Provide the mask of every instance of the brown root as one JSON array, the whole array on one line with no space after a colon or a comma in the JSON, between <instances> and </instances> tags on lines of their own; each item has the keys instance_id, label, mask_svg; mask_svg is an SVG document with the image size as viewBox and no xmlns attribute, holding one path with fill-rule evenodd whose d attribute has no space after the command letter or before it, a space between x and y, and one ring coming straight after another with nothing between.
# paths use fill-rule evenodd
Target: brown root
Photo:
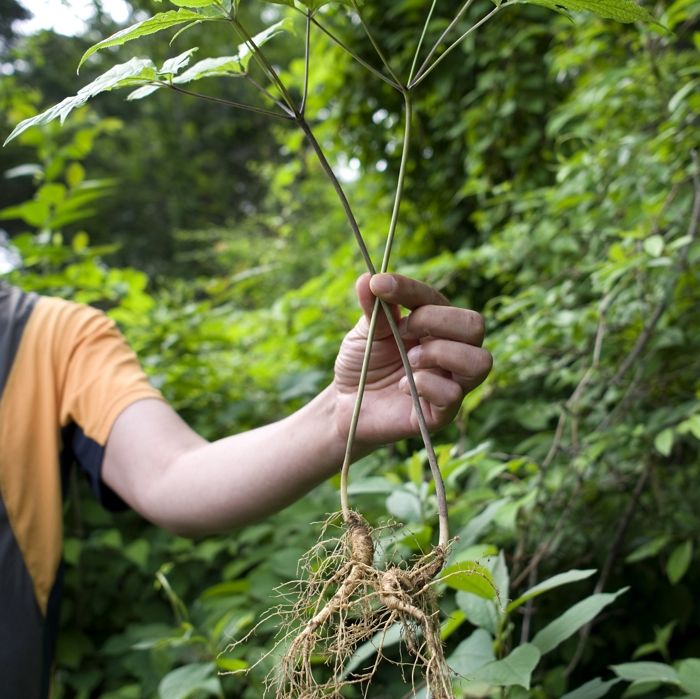
<instances>
[{"instance_id":1,"label":"brown root","mask_svg":"<svg viewBox=\"0 0 700 699\"><path fill-rule=\"evenodd\" d=\"M440 636L439 610L431 582L444 565L446 550L437 547L410 566L388 566L383 571L374 567L374 545L370 527L361 515L353 512L345 525L344 533L330 547L328 541L314 548L304 562L308 577L300 585L300 596L292 607L282 613L285 618L280 641L287 649L276 670L268 678L268 690L278 699L317 699L340 698L343 686L360 685L366 693L383 657L381 645L385 634L396 624L401 624L402 640L411 660L389 660L408 670L406 674L412 683L417 672L422 674L432 699L453 699L450 672L445 660ZM346 666L360 645L373 639L379 639L376 656L369 666L348 671Z\"/></svg>"}]
</instances>

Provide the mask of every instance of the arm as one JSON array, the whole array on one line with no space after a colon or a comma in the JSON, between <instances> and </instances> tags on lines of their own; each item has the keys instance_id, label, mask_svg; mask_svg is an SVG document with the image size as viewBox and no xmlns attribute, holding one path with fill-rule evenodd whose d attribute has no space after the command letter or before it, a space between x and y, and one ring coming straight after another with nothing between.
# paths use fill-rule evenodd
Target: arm
<instances>
[{"instance_id":1,"label":"arm","mask_svg":"<svg viewBox=\"0 0 700 699\"><path fill-rule=\"evenodd\" d=\"M367 274L358 280L357 294L365 315L343 341L336 363L334 381L305 407L279 422L209 443L194 433L167 404L154 400L137 401L122 412L116 421L108 439L102 473L104 481L140 514L161 526L182 534L197 535L241 525L281 509L335 472L342 461L367 332L367 320L375 294L395 305L412 310L400 323L431 429L437 429L453 419L465 394L484 380L491 366L490 354L480 347L483 336L483 321L477 313L449 306L444 298L430 287L399 275L378 275L370 280ZM357 454L367 453L379 445L417 434L417 426L400 359L386 322L379 323L357 437Z\"/></svg>"}]
</instances>

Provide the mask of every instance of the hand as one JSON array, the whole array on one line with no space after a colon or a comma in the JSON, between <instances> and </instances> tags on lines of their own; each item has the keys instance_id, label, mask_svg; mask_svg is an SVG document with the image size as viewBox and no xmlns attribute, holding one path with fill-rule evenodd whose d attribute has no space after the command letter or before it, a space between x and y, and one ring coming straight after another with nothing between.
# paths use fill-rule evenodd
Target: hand
<instances>
[{"instance_id":1,"label":"hand","mask_svg":"<svg viewBox=\"0 0 700 699\"><path fill-rule=\"evenodd\" d=\"M410 360L428 427L432 430L442 427L454 418L466 393L484 381L492 366L491 354L481 347L484 335L484 321L480 314L470 310L452 307L442 295L430 286L398 274L365 274L357 280L356 290L364 315L343 340L335 365L334 389L336 405L335 415L337 428L343 439L347 437L356 395L368 331L369 319L376 295L391 304ZM409 388L399 353L384 313L380 311L357 433L358 448L387 443L418 434L419 430ZM401 319L400 305L410 310L408 315Z\"/></svg>"}]
</instances>

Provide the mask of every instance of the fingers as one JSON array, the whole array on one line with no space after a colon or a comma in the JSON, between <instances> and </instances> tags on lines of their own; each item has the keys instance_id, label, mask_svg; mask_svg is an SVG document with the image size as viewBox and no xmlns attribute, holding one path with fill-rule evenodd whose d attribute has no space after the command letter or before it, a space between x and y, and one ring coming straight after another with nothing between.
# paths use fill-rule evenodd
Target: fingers
<instances>
[{"instance_id":1,"label":"fingers","mask_svg":"<svg viewBox=\"0 0 700 699\"><path fill-rule=\"evenodd\" d=\"M451 376L452 381L458 384L465 392L473 389L484 381L492 366L492 358L489 352L479 347L449 340L437 339L431 339L414 347L407 353L412 367L417 373L422 370L439 369L448 372Z\"/></svg>"},{"instance_id":2,"label":"fingers","mask_svg":"<svg viewBox=\"0 0 700 699\"><path fill-rule=\"evenodd\" d=\"M426 305L449 305L447 299L435 289L428 285L413 279L397 274L376 274L370 278L369 287L373 294L390 303L402 306L411 309Z\"/></svg>"},{"instance_id":3,"label":"fingers","mask_svg":"<svg viewBox=\"0 0 700 699\"><path fill-rule=\"evenodd\" d=\"M430 305L419 307L402 320L400 328L403 339L419 339L429 336L462 342L479 347L483 342L485 329L483 317L475 311L455 307Z\"/></svg>"},{"instance_id":4,"label":"fingers","mask_svg":"<svg viewBox=\"0 0 700 699\"><path fill-rule=\"evenodd\" d=\"M370 288L370 282L371 276L368 272L359 277L356 283L356 292L359 302L364 314L364 319L361 321L364 325L363 330L366 336L369 319L372 313L375 302L377 298ZM377 323L377 329L375 335L375 339L381 339L391 334L389 325L383 312L380 313ZM392 311L397 324L401 316L398 306L392 305Z\"/></svg>"}]
</instances>

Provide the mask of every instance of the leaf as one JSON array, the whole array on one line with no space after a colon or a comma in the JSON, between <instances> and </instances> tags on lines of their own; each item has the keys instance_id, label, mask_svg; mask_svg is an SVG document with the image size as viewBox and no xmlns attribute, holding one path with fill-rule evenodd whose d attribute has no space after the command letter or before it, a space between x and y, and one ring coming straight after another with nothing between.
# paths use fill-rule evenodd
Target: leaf
<instances>
[{"instance_id":1,"label":"leaf","mask_svg":"<svg viewBox=\"0 0 700 699\"><path fill-rule=\"evenodd\" d=\"M391 626L388 630L377 633L368 641L359 646L347 663L343 671L343 676L345 677L361 666L363 662L374 656L378 651L400 642L402 637L402 625L398 623Z\"/></svg>"},{"instance_id":2,"label":"leaf","mask_svg":"<svg viewBox=\"0 0 700 699\"><path fill-rule=\"evenodd\" d=\"M660 257L663 251L664 245L664 238L659 234L650 236L644 240L643 247L649 256L656 258Z\"/></svg>"},{"instance_id":3,"label":"leaf","mask_svg":"<svg viewBox=\"0 0 700 699\"><path fill-rule=\"evenodd\" d=\"M654 446L658 452L667 457L670 455L673 446L674 436L673 429L668 428L658 433L654 441Z\"/></svg>"},{"instance_id":4,"label":"leaf","mask_svg":"<svg viewBox=\"0 0 700 699\"><path fill-rule=\"evenodd\" d=\"M223 697L220 681L216 673L216 666L213 662L187 665L177 668L166 675L159 684L158 693L160 699L187 699L197 692L205 692L210 696Z\"/></svg>"},{"instance_id":5,"label":"leaf","mask_svg":"<svg viewBox=\"0 0 700 699\"><path fill-rule=\"evenodd\" d=\"M655 555L666 546L670 538L666 535L661 535L641 545L625 558L625 562L632 563L640 561Z\"/></svg>"},{"instance_id":6,"label":"leaf","mask_svg":"<svg viewBox=\"0 0 700 699\"><path fill-rule=\"evenodd\" d=\"M233 672L238 673L247 670L250 666L248 662L242 659L236 658L228 658L220 656L216 658L216 663L218 670L226 672Z\"/></svg>"},{"instance_id":7,"label":"leaf","mask_svg":"<svg viewBox=\"0 0 700 699\"><path fill-rule=\"evenodd\" d=\"M463 676L468 675L479 668L495 660L493 645L493 640L490 634L483 629L476 629L471 635L460 643L454 651L447 659L447 663L452 670L456 673Z\"/></svg>"},{"instance_id":8,"label":"leaf","mask_svg":"<svg viewBox=\"0 0 700 699\"><path fill-rule=\"evenodd\" d=\"M444 568L438 578L449 587L453 589L474 594L485 599L495 599L497 592L495 581L490 571L483 566L472 561L463 561Z\"/></svg>"},{"instance_id":9,"label":"leaf","mask_svg":"<svg viewBox=\"0 0 700 699\"><path fill-rule=\"evenodd\" d=\"M700 659L696 658L691 658L679 662L677 668L678 675L680 679L681 687L687 692L695 697L700 697Z\"/></svg>"},{"instance_id":10,"label":"leaf","mask_svg":"<svg viewBox=\"0 0 700 699\"><path fill-rule=\"evenodd\" d=\"M648 11L631 0L515 0L514 4L534 4L543 6L553 10L585 11L590 12L602 18L611 19L624 23L640 21L648 23L657 24L656 20Z\"/></svg>"},{"instance_id":11,"label":"leaf","mask_svg":"<svg viewBox=\"0 0 700 699\"><path fill-rule=\"evenodd\" d=\"M675 684L680 684L680 679L678 674L673 667L662 663L652 662L632 662L611 666L611 668L616 675L624 680L632 682L657 682Z\"/></svg>"},{"instance_id":12,"label":"leaf","mask_svg":"<svg viewBox=\"0 0 700 699\"><path fill-rule=\"evenodd\" d=\"M213 6L218 4L218 0L169 0L172 4L178 7L189 8L200 8Z\"/></svg>"},{"instance_id":13,"label":"leaf","mask_svg":"<svg viewBox=\"0 0 700 699\"><path fill-rule=\"evenodd\" d=\"M691 540L687 540L675 548L670 555L666 567L666 572L670 582L674 585L678 583L683 577L688 569L692 559L693 549L693 545Z\"/></svg>"},{"instance_id":14,"label":"leaf","mask_svg":"<svg viewBox=\"0 0 700 699\"><path fill-rule=\"evenodd\" d=\"M626 587L615 593L601 593L592 595L576 604L538 632L532 642L544 654L552 650L590 621L619 596L630 589Z\"/></svg>"},{"instance_id":15,"label":"leaf","mask_svg":"<svg viewBox=\"0 0 700 699\"><path fill-rule=\"evenodd\" d=\"M423 517L420 498L418 494L407 489L403 488L394 491L386 500L386 508L391 515L403 522L410 523L419 523L423 521Z\"/></svg>"},{"instance_id":16,"label":"leaf","mask_svg":"<svg viewBox=\"0 0 700 699\"><path fill-rule=\"evenodd\" d=\"M156 14L152 17L141 21L121 30L92 46L83 54L78 66L78 72L83 64L90 56L98 51L108 47L119 46L143 36L150 35L186 22L216 19L212 17L206 17L187 9L179 9Z\"/></svg>"},{"instance_id":17,"label":"leaf","mask_svg":"<svg viewBox=\"0 0 700 699\"><path fill-rule=\"evenodd\" d=\"M166 60L158 71L158 75L176 75L184 67L189 63L191 57L198 49L198 47L193 47L175 57Z\"/></svg>"},{"instance_id":18,"label":"leaf","mask_svg":"<svg viewBox=\"0 0 700 699\"><path fill-rule=\"evenodd\" d=\"M536 585L514 600L507 606L507 611L510 612L517 608L527 601L545 592L560 586L586 579L595 573L596 569L579 570L575 569L554 576Z\"/></svg>"},{"instance_id":19,"label":"leaf","mask_svg":"<svg viewBox=\"0 0 700 699\"><path fill-rule=\"evenodd\" d=\"M595 678L574 690L561 697L561 699L599 699L605 696L614 685L620 682L620 679L614 679L604 682L599 678Z\"/></svg>"},{"instance_id":20,"label":"leaf","mask_svg":"<svg viewBox=\"0 0 700 699\"><path fill-rule=\"evenodd\" d=\"M499 622L499 614L497 609L495 603L473 594L464 592L457 592L456 597L456 601L460 609L466 613L468 621L476 626L482 627L495 636Z\"/></svg>"},{"instance_id":21,"label":"leaf","mask_svg":"<svg viewBox=\"0 0 700 699\"><path fill-rule=\"evenodd\" d=\"M83 105L91 98L100 93L131 84L137 80L149 80L155 78L156 74L155 66L150 59L140 58L133 58L128 62L116 65L87 85L80 89L76 95L66 98L60 103L37 115L19 123L5 141L5 145L31 127L46 124L58 118L63 123L71 111Z\"/></svg>"},{"instance_id":22,"label":"leaf","mask_svg":"<svg viewBox=\"0 0 700 699\"><path fill-rule=\"evenodd\" d=\"M541 655L540 650L532 644L527 643L518 647L504 659L492 662L475 671L470 679L480 681L499 686L506 686L519 685L529 690L530 686L531 675L540 659Z\"/></svg>"}]
</instances>

